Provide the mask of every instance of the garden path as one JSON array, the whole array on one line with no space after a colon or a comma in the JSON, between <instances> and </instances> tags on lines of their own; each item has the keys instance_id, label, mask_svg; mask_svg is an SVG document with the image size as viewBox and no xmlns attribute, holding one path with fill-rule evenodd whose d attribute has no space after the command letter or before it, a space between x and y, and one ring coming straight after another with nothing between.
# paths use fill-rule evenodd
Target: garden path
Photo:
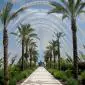
<instances>
[{"instance_id":1,"label":"garden path","mask_svg":"<svg viewBox=\"0 0 85 85\"><path fill-rule=\"evenodd\" d=\"M20 85L63 85L58 81L60 80L55 79L44 67L41 67L37 68L25 81Z\"/></svg>"}]
</instances>

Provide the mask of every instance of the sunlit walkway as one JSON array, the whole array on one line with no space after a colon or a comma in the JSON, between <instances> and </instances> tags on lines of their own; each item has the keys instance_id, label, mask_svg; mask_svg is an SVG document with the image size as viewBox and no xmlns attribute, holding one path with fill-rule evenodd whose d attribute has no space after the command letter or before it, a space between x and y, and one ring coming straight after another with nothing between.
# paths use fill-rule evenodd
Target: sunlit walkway
<instances>
[{"instance_id":1,"label":"sunlit walkway","mask_svg":"<svg viewBox=\"0 0 85 85\"><path fill-rule=\"evenodd\" d=\"M34 71L21 85L62 85L59 81L54 78L44 67L40 67Z\"/></svg>"}]
</instances>

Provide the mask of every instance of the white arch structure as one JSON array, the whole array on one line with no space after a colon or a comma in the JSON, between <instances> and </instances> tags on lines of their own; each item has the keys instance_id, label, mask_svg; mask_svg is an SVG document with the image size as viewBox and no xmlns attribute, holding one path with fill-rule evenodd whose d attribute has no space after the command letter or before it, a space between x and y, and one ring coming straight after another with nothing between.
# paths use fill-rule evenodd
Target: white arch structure
<instances>
[{"instance_id":1,"label":"white arch structure","mask_svg":"<svg viewBox=\"0 0 85 85\"><path fill-rule=\"evenodd\" d=\"M50 10L41 9L43 8L39 9L41 8L37 9L33 9L32 7L34 6L43 5L47 6L52 9L54 7L50 5L49 2L52 1L54 0L52 0L31 0L31 1L23 5L24 6L28 6L29 10L28 8L25 12L24 10L24 13L20 14L16 20L14 24L14 21L13 24L12 28L17 27L18 24L21 23L30 23L34 29L38 29L42 28L41 29L43 28L44 32L47 31L49 35L50 30L52 32L51 36L52 35L54 34L52 33L56 31L57 32L61 31L65 33L66 36L63 38L61 40L62 44L61 42L61 48L62 56L65 55L65 52L68 52L68 54L72 55L72 42L71 35L70 24L68 24L69 22L67 23L66 21L62 21L62 20L61 16L63 15L59 15L53 14L48 15L45 13L49 11ZM80 49L83 44L81 38L78 38L78 47L80 51L82 49ZM84 35L85 36L84 30L83 32L82 29L80 29L79 25L78 27L79 29L83 36ZM55 0L53 1L57 1Z\"/></svg>"}]
</instances>

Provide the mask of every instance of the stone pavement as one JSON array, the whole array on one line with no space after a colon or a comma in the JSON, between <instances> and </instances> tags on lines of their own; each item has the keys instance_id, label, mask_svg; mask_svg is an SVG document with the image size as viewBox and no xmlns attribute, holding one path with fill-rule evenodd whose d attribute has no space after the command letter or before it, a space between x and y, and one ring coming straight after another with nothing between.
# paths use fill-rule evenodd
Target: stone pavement
<instances>
[{"instance_id":1,"label":"stone pavement","mask_svg":"<svg viewBox=\"0 0 85 85\"><path fill-rule=\"evenodd\" d=\"M52 76L44 67L41 67L37 68L25 81L20 85L62 85L59 81Z\"/></svg>"}]
</instances>

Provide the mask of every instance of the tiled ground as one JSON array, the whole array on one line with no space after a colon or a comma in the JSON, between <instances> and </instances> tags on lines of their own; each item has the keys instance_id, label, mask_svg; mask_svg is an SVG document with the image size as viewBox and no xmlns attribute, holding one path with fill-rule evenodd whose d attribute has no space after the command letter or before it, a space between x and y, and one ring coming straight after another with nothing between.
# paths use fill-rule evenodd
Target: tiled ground
<instances>
[{"instance_id":1,"label":"tiled ground","mask_svg":"<svg viewBox=\"0 0 85 85\"><path fill-rule=\"evenodd\" d=\"M59 81L54 78L44 67L40 67L34 71L21 85L62 85Z\"/></svg>"}]
</instances>

